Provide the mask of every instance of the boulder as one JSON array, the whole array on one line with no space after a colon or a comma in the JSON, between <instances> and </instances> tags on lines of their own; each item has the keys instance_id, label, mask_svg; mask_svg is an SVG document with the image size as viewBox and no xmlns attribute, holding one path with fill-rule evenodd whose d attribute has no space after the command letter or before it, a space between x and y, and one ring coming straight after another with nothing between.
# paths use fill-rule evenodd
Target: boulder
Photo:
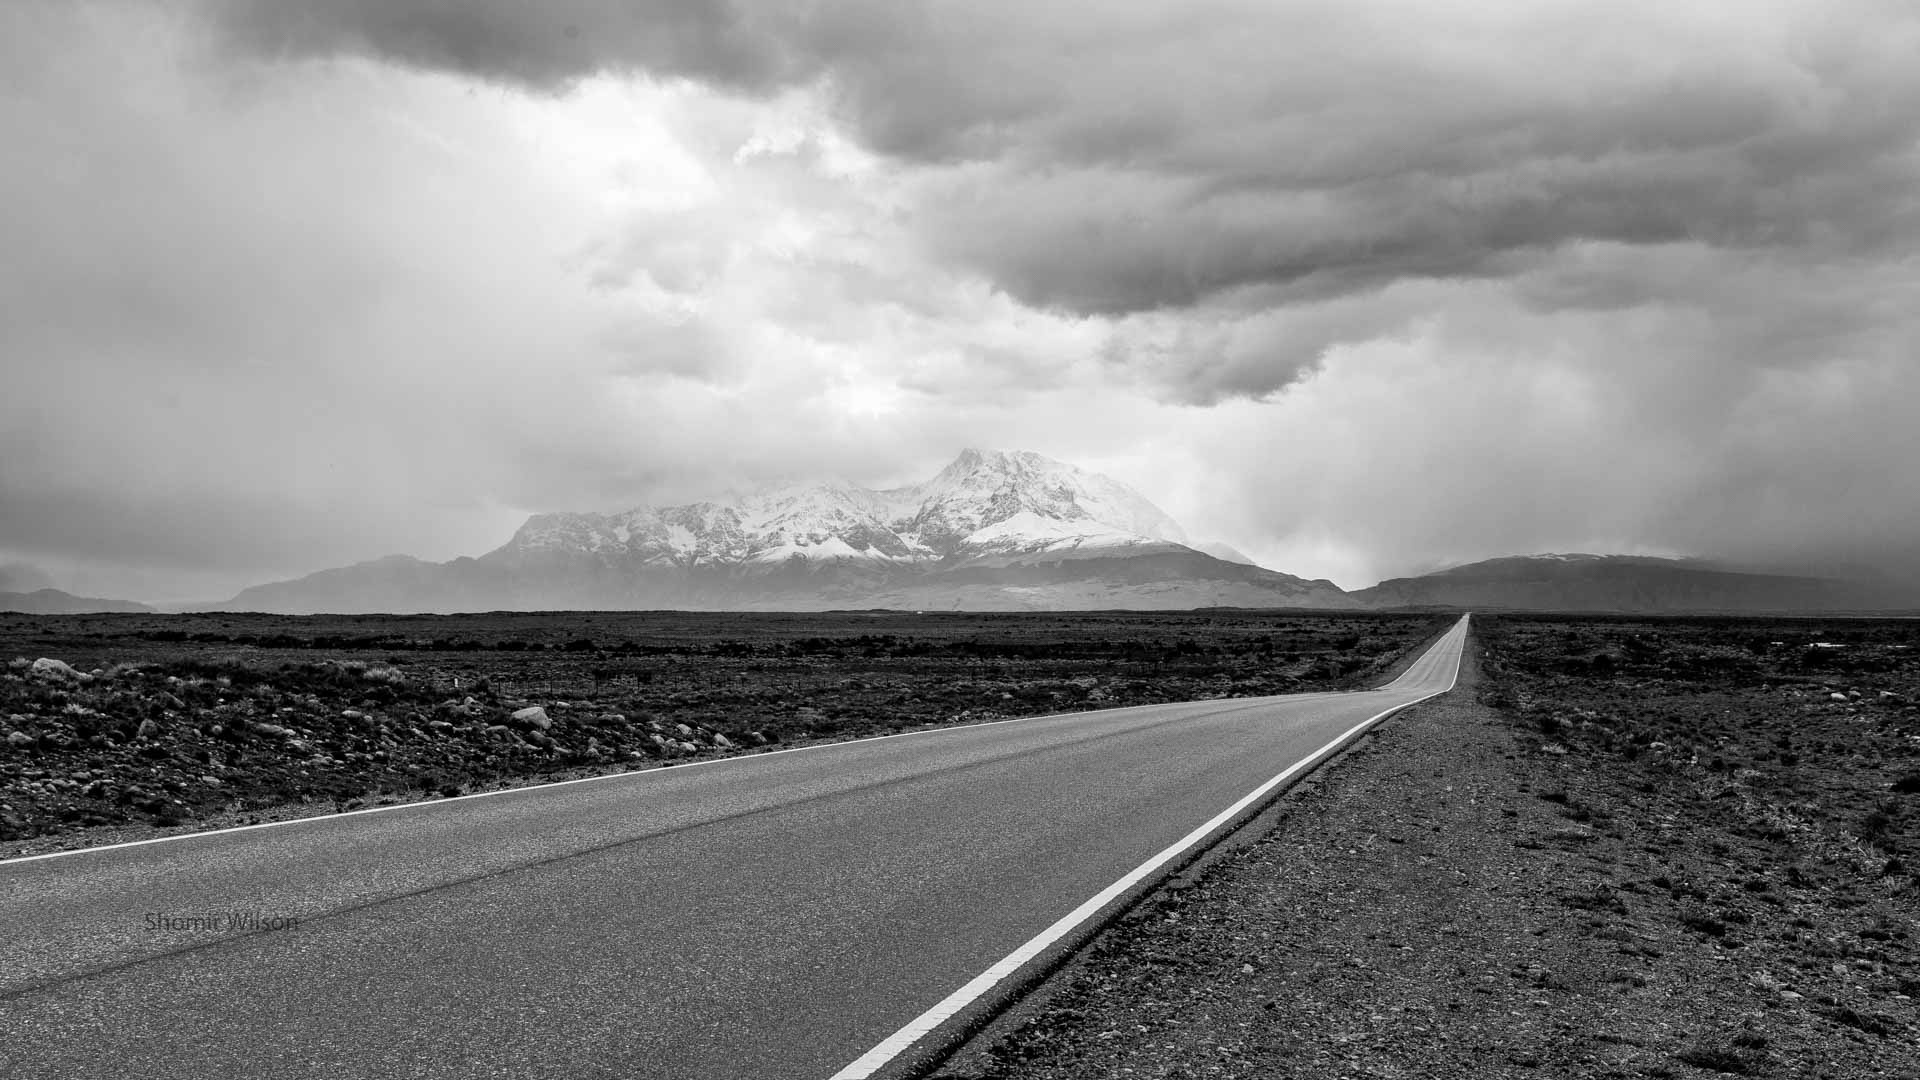
<instances>
[{"instance_id":1,"label":"boulder","mask_svg":"<svg viewBox=\"0 0 1920 1080\"><path fill-rule=\"evenodd\" d=\"M532 706L512 712L512 719L516 722L543 731L550 729L552 722L545 709L539 706Z\"/></svg>"},{"instance_id":2,"label":"boulder","mask_svg":"<svg viewBox=\"0 0 1920 1080\"><path fill-rule=\"evenodd\" d=\"M6 740L11 747L18 748L25 748L34 745L35 741L34 737L21 731L16 730L8 733Z\"/></svg>"},{"instance_id":3,"label":"boulder","mask_svg":"<svg viewBox=\"0 0 1920 1080\"><path fill-rule=\"evenodd\" d=\"M82 674L64 661L43 657L34 661L30 667L30 673L41 678L54 678L77 681Z\"/></svg>"}]
</instances>

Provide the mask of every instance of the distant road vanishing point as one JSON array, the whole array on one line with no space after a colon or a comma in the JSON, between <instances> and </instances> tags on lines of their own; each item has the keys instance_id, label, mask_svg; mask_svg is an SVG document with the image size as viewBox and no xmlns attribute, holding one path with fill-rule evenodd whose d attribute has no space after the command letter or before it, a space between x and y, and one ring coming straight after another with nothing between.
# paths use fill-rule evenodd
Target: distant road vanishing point
<instances>
[{"instance_id":1,"label":"distant road vanishing point","mask_svg":"<svg viewBox=\"0 0 1920 1080\"><path fill-rule=\"evenodd\" d=\"M0 862L0 1075L27 1077L452 1077L862 1078L911 1058L945 1017L1012 981L1025 960L1123 902L1123 894L1217 834L1374 719L1452 687L1468 626L1464 617L1391 684L1376 690L1153 705L941 729L351 814Z\"/></svg>"}]
</instances>

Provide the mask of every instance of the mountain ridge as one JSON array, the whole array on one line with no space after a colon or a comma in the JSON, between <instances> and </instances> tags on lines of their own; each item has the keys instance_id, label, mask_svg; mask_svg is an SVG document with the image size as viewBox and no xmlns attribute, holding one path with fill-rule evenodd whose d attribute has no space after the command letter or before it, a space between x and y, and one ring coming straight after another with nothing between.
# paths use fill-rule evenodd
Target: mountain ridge
<instances>
[{"instance_id":1,"label":"mountain ridge","mask_svg":"<svg viewBox=\"0 0 1920 1080\"><path fill-rule=\"evenodd\" d=\"M42 588L26 592L0 591L0 612L36 614L135 613L152 613L158 610L152 606L132 601L79 596L55 588Z\"/></svg>"},{"instance_id":2,"label":"mountain ridge","mask_svg":"<svg viewBox=\"0 0 1920 1080\"><path fill-rule=\"evenodd\" d=\"M1355 606L1338 586L1218 558L1190 546L1184 529L1160 508L1119 481L1030 452L968 449L921 485L867 490L838 480L671 506L641 506L613 513L563 512L531 515L506 543L482 555L435 564L400 555L246 589L222 608L267 611L475 610L688 608L782 610L885 606L1021 610L1072 607Z\"/></svg>"},{"instance_id":3,"label":"mountain ridge","mask_svg":"<svg viewBox=\"0 0 1920 1080\"><path fill-rule=\"evenodd\" d=\"M1893 610L1915 605L1919 599L1855 581L1732 570L1706 559L1674 559L1651 556L1544 553L1484 559L1417 576L1389 579L1349 594L1368 608L1431 607L1497 610L1644 613L1828 612Z\"/></svg>"},{"instance_id":4,"label":"mountain ridge","mask_svg":"<svg viewBox=\"0 0 1920 1080\"><path fill-rule=\"evenodd\" d=\"M1031 452L969 449L923 483L875 490L833 480L666 506L644 505L617 512L555 512L530 515L505 543L482 554L435 564L402 554L249 588L218 608L286 613L412 611L689 609L758 611L857 608L1024 610L1227 607L1632 612L1846 612L1920 607L1920 599L1885 586L1730 568L1705 559L1575 553L1498 556L1346 592L1325 579L1307 579L1260 567L1230 546L1193 540L1172 517L1123 483Z\"/></svg>"}]
</instances>

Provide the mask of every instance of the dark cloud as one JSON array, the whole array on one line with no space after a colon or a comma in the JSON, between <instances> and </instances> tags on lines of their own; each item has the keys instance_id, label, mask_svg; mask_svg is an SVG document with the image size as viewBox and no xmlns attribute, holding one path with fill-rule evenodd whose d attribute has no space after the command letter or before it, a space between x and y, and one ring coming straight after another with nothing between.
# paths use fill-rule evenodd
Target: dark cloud
<instances>
[{"instance_id":1,"label":"dark cloud","mask_svg":"<svg viewBox=\"0 0 1920 1080\"><path fill-rule=\"evenodd\" d=\"M780 469L896 481L968 444L1023 446L1111 468L1172 502L1193 530L1350 584L1443 561L1542 547L1638 547L1774 561L1828 557L1884 566L1911 563L1920 497L1910 478L1919 349L1920 11L1904 0L1405 2L1362 0L1035 3L880 0L827 4L474 0L201 0L192 7L117 1L0 8L0 130L18 166L0 172L0 346L9 367L0 418L0 552L72 577L57 559L290 571L398 550L436 557L487 548L517 512L694 497Z\"/></svg>"},{"instance_id":2,"label":"dark cloud","mask_svg":"<svg viewBox=\"0 0 1920 1080\"><path fill-rule=\"evenodd\" d=\"M1406 312L1368 310L1398 284L1422 281L1504 281L1537 303L1579 306L1667 302L1637 283L1689 248L1705 275L1779 258L1800 266L1897 264L1920 238L1920 179L1911 149L1920 135L1920 10L1884 2L1656 5L1333 2L1049 5L934 2L819 6L601 3L448 5L411 0L315 5L247 0L213 7L241 45L281 55L356 53L547 89L601 71L637 71L763 94L801 83L822 87L846 129L871 149L918 168L910 225L934 260L981 274L1022 303L1072 314L1113 317L1201 309L1200 324L1159 347L1119 334L1108 356L1158 373L1178 401L1269 394L1295 381L1328 347L1405 325ZM651 269L669 289L700 280L710 267L694 246L652 256ZM1739 298L1699 299L1715 318L1737 323L1753 312ZM1835 334L1864 315L1840 306L1823 314Z\"/></svg>"},{"instance_id":3,"label":"dark cloud","mask_svg":"<svg viewBox=\"0 0 1920 1080\"><path fill-rule=\"evenodd\" d=\"M1669 12L1641 3L1615 6L1338 3L1157 5L1096 2L1067 11L1014 3L785 6L682 3L446 4L404 0L318 5L250 0L215 7L242 43L282 54L350 52L546 87L600 71L639 71L758 91L824 78L852 130L875 150L917 163L960 165L922 206L933 251L978 269L1026 302L1101 314L1186 306L1237 288L1275 284L1346 293L1410 277L1505 275L1510 257L1587 241L1650 244L1697 242L1735 250L1816 244L1846 252L1914 235L1913 164L1906 152L1920 129L1920 78L1910 60L1920 39L1920 15L1879 3L1727 5Z\"/></svg>"},{"instance_id":4,"label":"dark cloud","mask_svg":"<svg viewBox=\"0 0 1920 1080\"><path fill-rule=\"evenodd\" d=\"M441 0L346 0L317 4L285 0L208 0L206 5L231 46L257 55L285 59L356 55L554 91L592 74L606 72L694 78L728 88L765 90L808 75L819 62L799 49L801 29L785 5L669 0L557 0L533 5L506 0L448 3Z\"/></svg>"}]
</instances>

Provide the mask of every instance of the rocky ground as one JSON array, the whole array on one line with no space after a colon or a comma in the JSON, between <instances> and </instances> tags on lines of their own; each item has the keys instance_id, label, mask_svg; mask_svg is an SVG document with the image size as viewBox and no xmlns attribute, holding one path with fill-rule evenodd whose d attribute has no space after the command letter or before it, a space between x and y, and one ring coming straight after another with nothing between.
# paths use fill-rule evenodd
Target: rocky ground
<instances>
[{"instance_id":1,"label":"rocky ground","mask_svg":"<svg viewBox=\"0 0 1920 1080\"><path fill-rule=\"evenodd\" d=\"M784 616L658 614L325 618L246 616L0 617L0 696L0 857L180 830L246 823L953 723L1191 698L1241 696L1364 684L1449 621L1425 617L1224 613L915 616L896 613Z\"/></svg>"},{"instance_id":2,"label":"rocky ground","mask_svg":"<svg viewBox=\"0 0 1920 1080\"><path fill-rule=\"evenodd\" d=\"M941 1076L1019 1080L1110 1077L1684 1077L1721 1075L1920 1079L1920 893L1907 866L1920 794L1907 626L1750 626L1751 636L1719 623L1476 619L1491 656L1468 666L1461 692L1402 714L1281 804L1277 826L1179 885L1153 894L947 1065Z\"/></svg>"}]
</instances>

